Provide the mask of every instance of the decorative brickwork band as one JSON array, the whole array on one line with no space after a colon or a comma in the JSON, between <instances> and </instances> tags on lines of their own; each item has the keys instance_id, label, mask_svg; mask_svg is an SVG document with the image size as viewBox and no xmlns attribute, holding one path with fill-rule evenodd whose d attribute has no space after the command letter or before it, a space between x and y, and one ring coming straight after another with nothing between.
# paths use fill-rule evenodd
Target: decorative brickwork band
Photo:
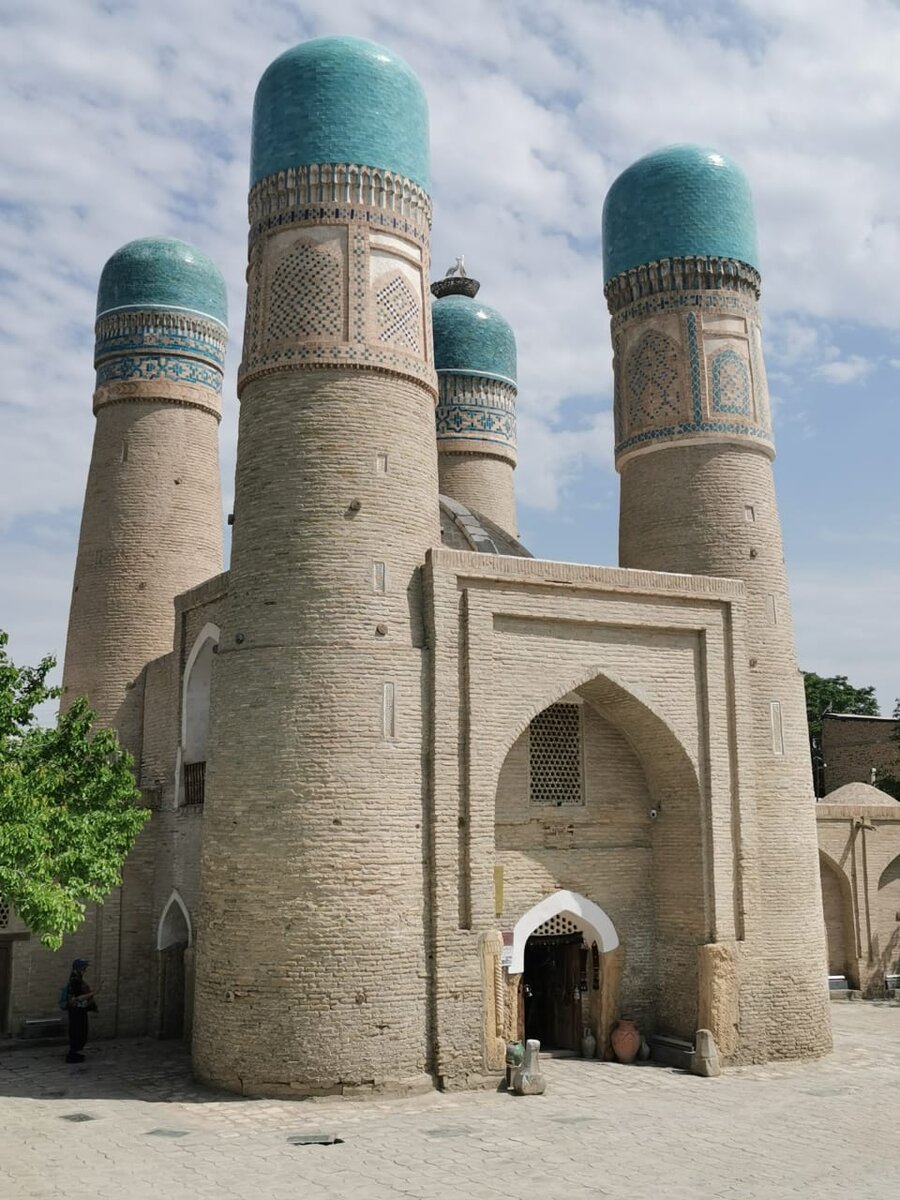
<instances>
[{"instance_id":1,"label":"decorative brickwork band","mask_svg":"<svg viewBox=\"0 0 900 1200\"><path fill-rule=\"evenodd\" d=\"M615 387L614 406L617 466L629 455L684 440L744 441L774 457L766 378L763 366L757 300L760 276L754 269L730 259L667 259L619 275L607 284L606 293L612 315Z\"/></svg>"},{"instance_id":2,"label":"decorative brickwork band","mask_svg":"<svg viewBox=\"0 0 900 1200\"><path fill-rule=\"evenodd\" d=\"M516 389L511 385L495 379L441 372L438 378L439 394L436 417L439 452L490 453L505 458L514 466L516 461Z\"/></svg>"},{"instance_id":3,"label":"decorative brickwork band","mask_svg":"<svg viewBox=\"0 0 900 1200\"><path fill-rule=\"evenodd\" d=\"M251 224L247 314L243 359L239 373L239 395L252 379L298 369L345 368L365 369L410 377L436 395L437 387L432 358L431 305L425 302L429 265L430 202L425 191L407 179L368 167L328 164L281 172L259 182L250 193Z\"/></svg>"},{"instance_id":4,"label":"decorative brickwork band","mask_svg":"<svg viewBox=\"0 0 900 1200\"><path fill-rule=\"evenodd\" d=\"M749 265L732 259L700 256L688 256L681 258L667 258L625 271L609 280L605 285L604 292L611 315L642 298L668 292L710 291L722 289L750 294L757 301L760 294L760 273Z\"/></svg>"},{"instance_id":5,"label":"decorative brickwork band","mask_svg":"<svg viewBox=\"0 0 900 1200\"><path fill-rule=\"evenodd\" d=\"M281 171L262 180L253 187L249 195L250 241L275 226L312 221L318 224L362 220L369 224L383 226L421 243L427 240L431 224L431 199L422 188L408 179L376 168L351 164L322 164Z\"/></svg>"},{"instance_id":6,"label":"decorative brickwork band","mask_svg":"<svg viewBox=\"0 0 900 1200\"><path fill-rule=\"evenodd\" d=\"M180 313L133 310L116 312L101 317L96 324L95 362L96 372L95 411L105 404L149 399L162 399L209 409L217 413L222 386L227 332L218 322Z\"/></svg>"}]
</instances>

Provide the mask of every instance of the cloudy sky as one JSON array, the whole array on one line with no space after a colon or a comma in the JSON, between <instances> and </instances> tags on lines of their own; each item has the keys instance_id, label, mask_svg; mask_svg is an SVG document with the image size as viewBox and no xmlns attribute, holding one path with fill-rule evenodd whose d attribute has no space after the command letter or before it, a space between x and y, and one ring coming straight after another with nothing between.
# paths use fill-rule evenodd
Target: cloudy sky
<instances>
[{"instance_id":1,"label":"cloudy sky","mask_svg":"<svg viewBox=\"0 0 900 1200\"><path fill-rule=\"evenodd\" d=\"M256 81L272 58L298 40L343 32L382 41L406 58L424 82L431 109L435 270L441 274L459 252L482 282L482 298L508 315L520 342L520 465L517 478L522 539L540 557L615 563L618 483L611 461L610 346L602 288L599 235L602 200L611 181L633 159L660 145L687 140L709 144L737 158L750 178L757 206L770 386L776 406L777 474L802 667L876 685L886 713L900 691L896 629L900 576L900 500L896 483L900 325L896 280L900 259L900 8L887 0L758 0L700 4L669 0L459 0L405 4L387 0L0 0L0 415L0 620L20 661L62 651L82 496L92 436L92 324L97 280L104 261L122 242L159 232L189 240L218 261L229 285L232 347L222 430L224 502L231 504L237 406L234 391L243 313L250 113Z\"/></svg>"}]
</instances>

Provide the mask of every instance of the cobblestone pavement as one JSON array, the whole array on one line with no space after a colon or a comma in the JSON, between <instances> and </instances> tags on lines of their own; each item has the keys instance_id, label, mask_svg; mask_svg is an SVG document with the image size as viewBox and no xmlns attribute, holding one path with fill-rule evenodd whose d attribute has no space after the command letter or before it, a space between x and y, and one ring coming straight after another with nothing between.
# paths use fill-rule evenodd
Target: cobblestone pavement
<instances>
[{"instance_id":1,"label":"cobblestone pavement","mask_svg":"<svg viewBox=\"0 0 900 1200\"><path fill-rule=\"evenodd\" d=\"M570 1059L545 1060L549 1089L544 1097L518 1098L495 1092L435 1094L406 1100L276 1102L235 1098L200 1088L191 1080L187 1057L173 1045L151 1041L96 1043L83 1066L65 1066L60 1047L0 1053L0 1197L4 1200L200 1200L293 1200L336 1197L375 1200L387 1197L558 1200L588 1197L753 1200L758 1197L896 1197L900 1170L896 1112L900 1069L900 1004L833 1004L837 1052L821 1062L736 1069L713 1081L655 1067L629 1067ZM340 1144L292 1146L290 1135L332 1133Z\"/></svg>"}]
</instances>

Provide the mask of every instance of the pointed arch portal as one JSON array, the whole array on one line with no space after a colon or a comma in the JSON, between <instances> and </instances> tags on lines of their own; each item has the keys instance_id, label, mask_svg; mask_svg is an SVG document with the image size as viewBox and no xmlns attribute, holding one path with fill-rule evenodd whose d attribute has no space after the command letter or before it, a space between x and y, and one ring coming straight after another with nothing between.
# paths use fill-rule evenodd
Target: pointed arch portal
<instances>
[{"instance_id":1,"label":"pointed arch portal","mask_svg":"<svg viewBox=\"0 0 900 1200\"><path fill-rule=\"evenodd\" d=\"M620 944L617 932L609 916L597 905L582 895L566 890L560 890L545 898L529 910L517 921L513 931L512 959L509 968L510 974L521 974L524 970L525 945L532 933L545 922L555 916L564 914L580 929L588 945L595 941L603 954L614 949Z\"/></svg>"}]
</instances>

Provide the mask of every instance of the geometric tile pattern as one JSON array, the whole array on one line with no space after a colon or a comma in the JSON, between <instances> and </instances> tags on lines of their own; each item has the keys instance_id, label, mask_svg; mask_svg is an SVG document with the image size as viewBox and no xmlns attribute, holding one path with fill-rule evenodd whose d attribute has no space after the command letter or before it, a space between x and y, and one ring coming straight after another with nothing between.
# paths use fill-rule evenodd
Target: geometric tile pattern
<instances>
[{"instance_id":1,"label":"geometric tile pattern","mask_svg":"<svg viewBox=\"0 0 900 1200\"><path fill-rule=\"evenodd\" d=\"M627 369L627 388L629 399L629 428L641 428L647 425L677 420L682 410L682 399L679 386L679 353L677 345L671 338L656 330L650 330L642 337L629 357Z\"/></svg>"},{"instance_id":2,"label":"geometric tile pattern","mask_svg":"<svg viewBox=\"0 0 900 1200\"><path fill-rule=\"evenodd\" d=\"M224 330L218 325L180 314L170 314L148 311L132 311L104 316L96 323L95 366L107 357L124 353L145 353L149 351L158 353L179 354L202 358L220 367L224 366L226 343Z\"/></svg>"},{"instance_id":3,"label":"geometric tile pattern","mask_svg":"<svg viewBox=\"0 0 900 1200\"><path fill-rule=\"evenodd\" d=\"M222 371L192 359L179 357L123 356L108 361L100 365L96 374L96 384L98 388L108 382L122 380L160 380L201 385L219 394L222 389L223 378Z\"/></svg>"},{"instance_id":4,"label":"geometric tile pattern","mask_svg":"<svg viewBox=\"0 0 900 1200\"><path fill-rule=\"evenodd\" d=\"M266 323L267 340L274 341L341 338L343 330L342 264L337 256L314 245L298 243L279 262L272 275Z\"/></svg>"},{"instance_id":5,"label":"geometric tile pattern","mask_svg":"<svg viewBox=\"0 0 900 1200\"><path fill-rule=\"evenodd\" d=\"M507 448L516 449L516 390L510 385L493 379L442 373L439 377L439 398L436 410L436 428L438 438L444 441L462 442L468 440L493 442Z\"/></svg>"},{"instance_id":6,"label":"geometric tile pattern","mask_svg":"<svg viewBox=\"0 0 900 1200\"><path fill-rule=\"evenodd\" d=\"M376 308L379 342L400 346L418 353L421 344L420 331L421 324L419 303L414 293L402 276L397 275L376 293Z\"/></svg>"},{"instance_id":7,"label":"geometric tile pattern","mask_svg":"<svg viewBox=\"0 0 900 1200\"><path fill-rule=\"evenodd\" d=\"M557 703L549 706L533 718L529 726L529 757L530 799L533 804L556 806L582 805L584 801L583 788L581 721L581 705L568 703Z\"/></svg>"},{"instance_id":8,"label":"geometric tile pattern","mask_svg":"<svg viewBox=\"0 0 900 1200\"><path fill-rule=\"evenodd\" d=\"M709 358L711 385L711 408L713 412L736 414L746 416L751 415L751 384L746 362L730 346Z\"/></svg>"}]
</instances>

